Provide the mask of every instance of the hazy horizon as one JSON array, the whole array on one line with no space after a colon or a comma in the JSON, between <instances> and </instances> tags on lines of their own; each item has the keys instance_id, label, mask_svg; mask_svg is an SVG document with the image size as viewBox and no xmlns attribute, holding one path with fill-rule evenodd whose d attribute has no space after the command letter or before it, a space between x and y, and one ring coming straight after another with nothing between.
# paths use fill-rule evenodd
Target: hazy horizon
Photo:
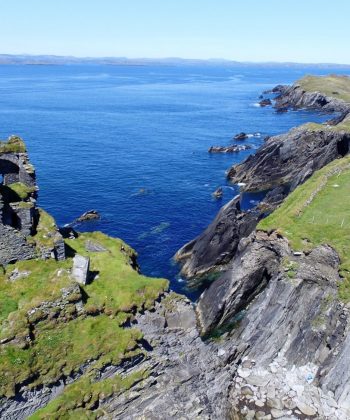
<instances>
[{"instance_id":1,"label":"hazy horizon","mask_svg":"<svg viewBox=\"0 0 350 420\"><path fill-rule=\"evenodd\" d=\"M221 57L213 58L215 57L201 58L174 56L161 56L157 57L141 56L137 57L125 56L81 55L67 55L43 53L33 54L24 52L20 53L4 53L0 52L0 57L11 57L15 58L24 57L36 59L37 58L53 58L64 59L87 60L117 60L136 61L140 60L160 61L167 61L174 60L183 61L216 62L221 62L243 64L280 64L289 65L287 64L296 65L322 65L350 66L350 63L338 62L305 62L288 60L286 61L278 61L274 60L268 61L259 61L249 60L243 61Z\"/></svg>"},{"instance_id":2,"label":"hazy horizon","mask_svg":"<svg viewBox=\"0 0 350 420\"><path fill-rule=\"evenodd\" d=\"M293 0L285 0L282 4L279 0L234 2L227 0L220 0L214 4L211 0L178 1L170 3L159 0L119 2L104 0L99 3L76 0L72 2L63 0L58 4L44 3L39 0L19 1L2 4L2 23L0 29L0 50L5 54L49 55L102 58L107 57L118 57L160 59L168 57L205 60L222 59L233 61L259 63L263 62L322 63L350 64L350 51L343 46L347 36L347 21L350 14L350 4L340 0L335 0L331 3L325 0L309 0L300 7Z\"/></svg>"}]
</instances>

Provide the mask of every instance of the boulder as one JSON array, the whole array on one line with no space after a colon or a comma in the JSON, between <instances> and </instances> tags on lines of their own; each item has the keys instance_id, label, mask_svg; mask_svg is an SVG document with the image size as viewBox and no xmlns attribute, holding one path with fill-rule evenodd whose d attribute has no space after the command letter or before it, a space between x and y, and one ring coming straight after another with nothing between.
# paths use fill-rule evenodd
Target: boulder
<instances>
[{"instance_id":1,"label":"boulder","mask_svg":"<svg viewBox=\"0 0 350 420\"><path fill-rule=\"evenodd\" d=\"M248 136L245 132L241 132L237 134L234 137L235 140L244 140L248 138Z\"/></svg>"},{"instance_id":2,"label":"boulder","mask_svg":"<svg viewBox=\"0 0 350 420\"><path fill-rule=\"evenodd\" d=\"M214 196L214 198L218 199L222 198L223 194L223 190L220 186L212 195Z\"/></svg>"},{"instance_id":3,"label":"boulder","mask_svg":"<svg viewBox=\"0 0 350 420\"><path fill-rule=\"evenodd\" d=\"M84 212L82 215L77 218L75 222L79 223L87 221L95 220L100 219L101 216L100 215L96 210L91 210Z\"/></svg>"},{"instance_id":4,"label":"boulder","mask_svg":"<svg viewBox=\"0 0 350 420\"><path fill-rule=\"evenodd\" d=\"M263 99L259 102L259 104L261 107L271 106L272 104L272 103L271 99L267 98Z\"/></svg>"}]
</instances>

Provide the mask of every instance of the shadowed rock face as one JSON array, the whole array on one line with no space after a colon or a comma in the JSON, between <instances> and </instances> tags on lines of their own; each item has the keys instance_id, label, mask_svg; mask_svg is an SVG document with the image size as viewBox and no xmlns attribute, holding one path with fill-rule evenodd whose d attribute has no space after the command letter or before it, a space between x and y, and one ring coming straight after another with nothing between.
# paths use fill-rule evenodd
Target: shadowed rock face
<instances>
[{"instance_id":1,"label":"shadowed rock face","mask_svg":"<svg viewBox=\"0 0 350 420\"><path fill-rule=\"evenodd\" d=\"M228 177L232 183L241 183L245 184L243 188L246 191L262 191L270 189L280 185L287 185L292 190L302 183L316 171L337 158L345 155L349 152L350 134L343 132L338 132L326 130L322 131L314 131L303 127L290 130L287 134L272 137L258 150L256 154L248 157L242 164L236 165L229 170Z\"/></svg>"},{"instance_id":2,"label":"shadowed rock face","mask_svg":"<svg viewBox=\"0 0 350 420\"><path fill-rule=\"evenodd\" d=\"M254 211L244 212L240 210L240 198L236 197L224 206L222 208L214 220L202 234L179 250L175 256L175 259L180 262L184 262L182 269L182 274L188 277L202 276L209 273L219 266L227 264L232 258L236 251L240 238L247 236L254 230L260 215L260 211Z\"/></svg>"}]
</instances>

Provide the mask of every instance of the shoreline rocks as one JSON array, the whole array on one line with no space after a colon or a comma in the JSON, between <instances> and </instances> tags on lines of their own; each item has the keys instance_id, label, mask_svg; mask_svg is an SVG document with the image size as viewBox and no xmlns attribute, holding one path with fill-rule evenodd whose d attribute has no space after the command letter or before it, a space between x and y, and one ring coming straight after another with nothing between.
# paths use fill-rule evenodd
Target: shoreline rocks
<instances>
[{"instance_id":1,"label":"shoreline rocks","mask_svg":"<svg viewBox=\"0 0 350 420\"><path fill-rule=\"evenodd\" d=\"M212 194L214 198L218 199L222 198L223 194L223 190L220 186L217 190L215 190L213 194Z\"/></svg>"},{"instance_id":2,"label":"shoreline rocks","mask_svg":"<svg viewBox=\"0 0 350 420\"><path fill-rule=\"evenodd\" d=\"M230 262L236 251L240 238L247 236L253 231L257 223L259 216L259 211L241 211L240 204L240 198L239 195L223 206L214 220L201 235L183 246L175 255L174 259L182 265L181 274L185 276L189 279L196 277L202 277L208 275L217 269L221 269Z\"/></svg>"},{"instance_id":3,"label":"shoreline rocks","mask_svg":"<svg viewBox=\"0 0 350 420\"><path fill-rule=\"evenodd\" d=\"M264 99L263 99L260 101L259 102L260 107L272 106L272 102L271 99L267 98L266 98Z\"/></svg>"},{"instance_id":4,"label":"shoreline rocks","mask_svg":"<svg viewBox=\"0 0 350 420\"><path fill-rule=\"evenodd\" d=\"M311 92L303 90L297 83L291 86L276 86L272 93L278 93L278 96L274 99L276 100L275 105L276 110L282 111L290 108L295 109L306 108L320 110L328 112L350 112L350 104L349 104L342 100L337 98L327 96L319 92Z\"/></svg>"},{"instance_id":5,"label":"shoreline rocks","mask_svg":"<svg viewBox=\"0 0 350 420\"><path fill-rule=\"evenodd\" d=\"M248 136L245 132L241 132L237 134L234 137L235 140L244 140L248 138Z\"/></svg>"},{"instance_id":6,"label":"shoreline rocks","mask_svg":"<svg viewBox=\"0 0 350 420\"><path fill-rule=\"evenodd\" d=\"M89 210L85 212L74 221L78 223L89 221L96 220L97 220L101 218L100 214L95 210Z\"/></svg>"},{"instance_id":7,"label":"shoreline rocks","mask_svg":"<svg viewBox=\"0 0 350 420\"><path fill-rule=\"evenodd\" d=\"M212 146L208 149L208 153L237 153L241 151L252 149L252 146L248 145L233 145L231 146Z\"/></svg>"}]
</instances>

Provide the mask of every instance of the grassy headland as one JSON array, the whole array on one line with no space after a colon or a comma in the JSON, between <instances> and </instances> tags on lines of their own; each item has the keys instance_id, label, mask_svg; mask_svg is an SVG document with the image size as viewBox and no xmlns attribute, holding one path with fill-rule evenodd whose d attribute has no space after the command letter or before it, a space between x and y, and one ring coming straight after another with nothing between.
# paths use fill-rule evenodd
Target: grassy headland
<instances>
[{"instance_id":1,"label":"grassy headland","mask_svg":"<svg viewBox=\"0 0 350 420\"><path fill-rule=\"evenodd\" d=\"M135 355L143 351L138 344L142 337L141 332L134 328L124 328L123 324L135 311L151 307L162 292L168 288L168 282L163 279L153 279L140 275L133 267L134 251L120 239L111 238L99 232L81 234L77 239L66 240L68 258L64 261L46 260L37 260L21 261L3 268L0 277L0 324L1 328L0 363L0 395L10 397L15 395L16 388L25 381L32 387L43 384L49 384L63 377L78 372L81 367L89 363L78 382L66 387L63 394L40 413L36 414L34 418L64 418L69 410L74 418L79 418L85 411L84 418L90 417L89 404L102 393L106 394L129 387L139 377L123 378L117 377L103 381L97 381L96 372L105 365L119 363L124 359ZM92 277L90 283L84 286L79 285L72 279L70 274L75 253L90 256L90 270ZM54 221L50 216L43 212L42 229L47 225L51 229ZM55 302L62 302L62 295L72 287L76 291L67 298L65 304L54 305ZM98 245L100 252L89 252L87 243ZM82 306L78 312L75 304L79 301ZM74 409L78 410L75 417ZM141 377L146 373L140 372Z\"/></svg>"},{"instance_id":2,"label":"grassy headland","mask_svg":"<svg viewBox=\"0 0 350 420\"><path fill-rule=\"evenodd\" d=\"M330 75L328 76L306 76L298 80L295 84L300 86L304 90L308 92L320 92L326 96L331 97L336 99L340 99L346 102L350 103L350 78L347 76Z\"/></svg>"},{"instance_id":3,"label":"grassy headland","mask_svg":"<svg viewBox=\"0 0 350 420\"><path fill-rule=\"evenodd\" d=\"M312 177L288 196L281 206L265 219L259 223L258 229L268 231L276 230L288 239L292 248L296 251L309 251L320 244L328 244L336 250L341 260L341 274L345 279L339 286L339 297L346 301L350 301L350 156L341 159L334 161L315 173Z\"/></svg>"}]
</instances>

